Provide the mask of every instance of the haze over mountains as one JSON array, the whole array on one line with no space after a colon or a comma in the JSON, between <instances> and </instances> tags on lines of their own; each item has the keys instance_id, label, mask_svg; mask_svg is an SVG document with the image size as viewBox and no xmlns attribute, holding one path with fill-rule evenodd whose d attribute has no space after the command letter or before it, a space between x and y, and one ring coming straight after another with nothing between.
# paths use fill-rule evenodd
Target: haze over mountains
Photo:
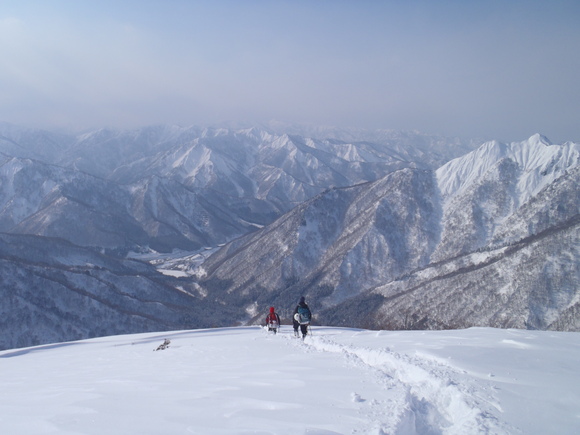
<instances>
[{"instance_id":1,"label":"haze over mountains","mask_svg":"<svg viewBox=\"0 0 580 435\"><path fill-rule=\"evenodd\" d=\"M417 133L287 129L291 134L264 128L240 129L208 129L161 126L121 132L101 130L77 136L58 134L0 123L0 275L1 349L117 333L229 325L260 320L268 305L290 310L302 294L306 296L320 324L374 328L456 328L476 325L538 329L580 330L579 295L579 144L552 144L540 135L511 144L432 137ZM154 268L174 268L173 277Z\"/></svg>"}]
</instances>

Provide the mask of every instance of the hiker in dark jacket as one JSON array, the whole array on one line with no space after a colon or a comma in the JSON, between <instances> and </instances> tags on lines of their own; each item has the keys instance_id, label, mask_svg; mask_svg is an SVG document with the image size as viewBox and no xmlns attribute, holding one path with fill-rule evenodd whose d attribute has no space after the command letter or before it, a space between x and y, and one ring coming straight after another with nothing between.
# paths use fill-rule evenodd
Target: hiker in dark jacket
<instances>
[{"instance_id":1,"label":"hiker in dark jacket","mask_svg":"<svg viewBox=\"0 0 580 435\"><path fill-rule=\"evenodd\" d=\"M266 324L268 328L268 331L272 331L275 335L280 325L280 319L279 315L275 312L275 308L274 307L270 307L269 313L267 317L266 318Z\"/></svg>"},{"instance_id":2,"label":"hiker in dark jacket","mask_svg":"<svg viewBox=\"0 0 580 435\"><path fill-rule=\"evenodd\" d=\"M293 321L293 325L295 336L299 336L298 330L299 326L302 334L302 339L304 339L308 332L308 328L311 318L311 312L308 306L305 301L305 297L301 297L299 302L297 306L294 311Z\"/></svg>"}]
</instances>

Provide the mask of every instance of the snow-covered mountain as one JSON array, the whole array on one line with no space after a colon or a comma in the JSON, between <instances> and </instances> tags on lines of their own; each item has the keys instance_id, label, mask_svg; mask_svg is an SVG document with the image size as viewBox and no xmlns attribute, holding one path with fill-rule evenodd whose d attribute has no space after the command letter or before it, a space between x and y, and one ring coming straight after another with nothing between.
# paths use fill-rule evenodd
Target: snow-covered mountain
<instances>
[{"instance_id":1,"label":"snow-covered mountain","mask_svg":"<svg viewBox=\"0 0 580 435\"><path fill-rule=\"evenodd\" d=\"M367 434L371 435L478 434L575 434L579 432L580 376L576 363L580 358L580 333L507 330L480 328L452 331L374 331L340 328L314 327L304 342L294 338L289 326L273 337L259 327L244 327L127 335L19 349L0 352L0 409L2 433L12 434L48 433L103 434L184 434L215 435L257 433L276 435ZM170 346L155 352L168 339Z\"/></svg>"},{"instance_id":2,"label":"snow-covered mountain","mask_svg":"<svg viewBox=\"0 0 580 435\"><path fill-rule=\"evenodd\" d=\"M76 136L66 136L0 124L0 154L4 156L0 162L0 231L61 237L79 245L99 247L122 251L148 249L170 251L175 248L193 250L220 244L265 225L302 202L333 186L348 186L377 179L395 170L407 167L425 167L440 155L436 152L429 154L411 146L413 134L407 136L406 147L366 142L348 142L272 133L257 129L236 130L187 128L159 126L130 131L99 130ZM414 134L419 145L427 141L424 135ZM450 139L449 143L458 144L458 139ZM459 153L464 148L455 147Z\"/></svg>"},{"instance_id":3,"label":"snow-covered mountain","mask_svg":"<svg viewBox=\"0 0 580 435\"><path fill-rule=\"evenodd\" d=\"M519 143L505 144L491 141L474 150L474 142L409 133L314 129L306 136L303 129L241 129L159 126L130 131L99 130L75 136L20 128L0 122L0 229L4 272L0 307L10 320L3 319L3 347L10 347L124 332L187 327L222 326L250 322L271 304L290 311L301 295L306 295L322 321L329 324L378 328L447 328L473 325L570 330L580 329L578 298L578 144L552 145L539 134ZM53 255L71 262L54 264ZM92 259L77 265L75 257ZM96 269L86 265L106 261ZM161 263L172 252L171 262Z\"/></svg>"},{"instance_id":4,"label":"snow-covered mountain","mask_svg":"<svg viewBox=\"0 0 580 435\"><path fill-rule=\"evenodd\" d=\"M569 183L575 179L580 159L580 148L577 144L551 145L547 139L539 135L535 135L526 141L508 144L493 142L482 145L478 150L448 163L436 171L444 212L444 230L440 249L448 248L447 252L436 252L435 259L446 257L477 249L491 243L498 246L516 241L545 230L550 226L559 225L578 215L578 191ZM529 210L540 201L542 210ZM522 213L530 213L536 216L523 216ZM457 238L458 231L466 237Z\"/></svg>"},{"instance_id":5,"label":"snow-covered mountain","mask_svg":"<svg viewBox=\"0 0 580 435\"><path fill-rule=\"evenodd\" d=\"M0 231L18 234L28 234L67 239L78 245L112 249L128 246L137 246L147 243L147 235L139 223L129 212L132 196L114 183L73 169L47 164L34 159L12 157L0 160Z\"/></svg>"},{"instance_id":6,"label":"snow-covered mountain","mask_svg":"<svg viewBox=\"0 0 580 435\"><path fill-rule=\"evenodd\" d=\"M393 172L376 181L345 188L331 189L300 205L267 227L232 242L203 263L198 271L203 286L213 295L243 306L251 314L262 312L270 304L288 307L302 294L308 297L323 323L378 328L451 328L479 326L580 330L579 305L580 296L579 225L580 146L576 144L551 145L537 134L526 141L511 144L487 143L475 151L448 163L435 171L409 168Z\"/></svg>"}]
</instances>

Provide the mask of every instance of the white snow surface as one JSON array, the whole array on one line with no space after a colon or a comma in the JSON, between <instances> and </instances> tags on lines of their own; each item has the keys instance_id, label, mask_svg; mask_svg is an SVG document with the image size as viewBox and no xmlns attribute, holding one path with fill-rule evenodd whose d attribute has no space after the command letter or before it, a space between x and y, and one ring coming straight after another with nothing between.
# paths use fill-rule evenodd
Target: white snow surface
<instances>
[{"instance_id":1,"label":"white snow surface","mask_svg":"<svg viewBox=\"0 0 580 435\"><path fill-rule=\"evenodd\" d=\"M580 334L572 333L476 328L448 331L373 331L315 326L305 341L294 337L291 327L284 326L276 336L259 327L240 327L117 336L4 351L0 352L0 433L7 434L363 434L580 434ZM166 349L155 351L167 338L171 342Z\"/></svg>"}]
</instances>

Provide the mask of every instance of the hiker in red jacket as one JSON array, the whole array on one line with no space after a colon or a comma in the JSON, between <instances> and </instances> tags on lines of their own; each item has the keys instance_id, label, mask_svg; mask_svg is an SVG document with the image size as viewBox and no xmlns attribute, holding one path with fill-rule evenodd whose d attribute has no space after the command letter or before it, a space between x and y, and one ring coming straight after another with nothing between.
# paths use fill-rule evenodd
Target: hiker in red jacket
<instances>
[{"instance_id":1,"label":"hiker in red jacket","mask_svg":"<svg viewBox=\"0 0 580 435\"><path fill-rule=\"evenodd\" d=\"M270 311L267 317L266 318L266 324L268 328L268 331L272 331L275 335L280 325L280 319L279 315L275 312L275 308L274 307L270 307Z\"/></svg>"}]
</instances>

